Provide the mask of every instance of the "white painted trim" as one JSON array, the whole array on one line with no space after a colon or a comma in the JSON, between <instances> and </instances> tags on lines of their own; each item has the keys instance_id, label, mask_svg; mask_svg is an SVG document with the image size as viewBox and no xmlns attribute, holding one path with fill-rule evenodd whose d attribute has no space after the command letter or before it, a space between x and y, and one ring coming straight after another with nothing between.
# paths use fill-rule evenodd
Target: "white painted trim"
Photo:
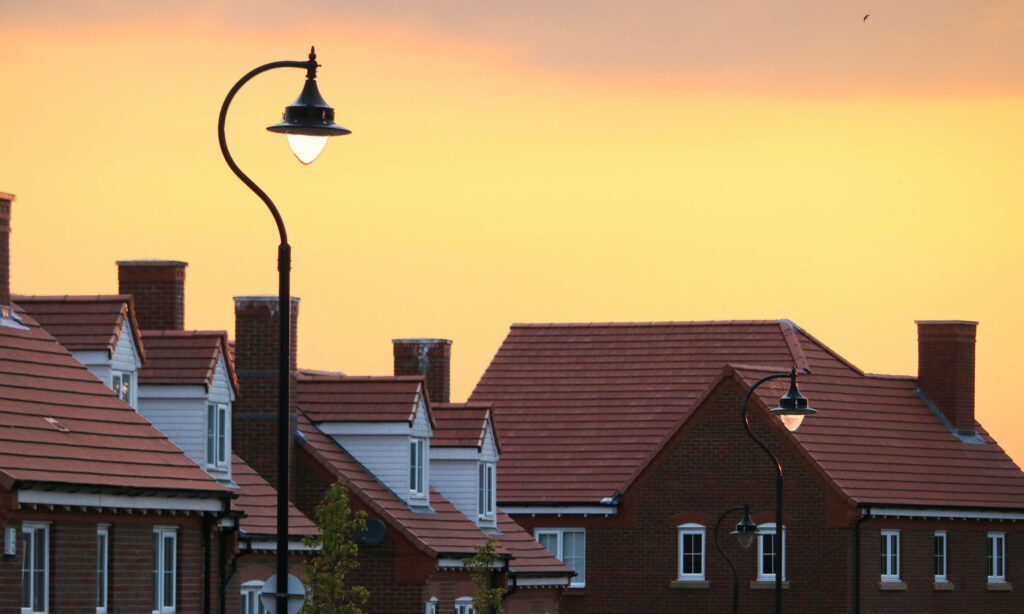
<instances>
[{"instance_id":1,"label":"white painted trim","mask_svg":"<svg viewBox=\"0 0 1024 614\"><path fill-rule=\"evenodd\" d=\"M899 518L939 518L962 519L997 520L1009 520L1013 521L1024 520L1024 512L1008 512L959 509L943 509L931 508L923 509L872 507L862 510L862 516Z\"/></svg>"},{"instance_id":2,"label":"white painted trim","mask_svg":"<svg viewBox=\"0 0 1024 614\"><path fill-rule=\"evenodd\" d=\"M56 491L37 491L25 489L18 489L18 503L78 507L94 507L128 509L189 511L221 511L224 506L219 498L199 499L159 496L135 496L81 493L71 493Z\"/></svg>"},{"instance_id":3,"label":"white painted trim","mask_svg":"<svg viewBox=\"0 0 1024 614\"><path fill-rule=\"evenodd\" d=\"M516 577L515 582L516 586L522 588L538 587L557 586L569 586L570 582L569 578L564 576L553 576L551 577L538 577L520 578ZM515 578L515 572L511 573Z\"/></svg>"},{"instance_id":4,"label":"white painted trim","mask_svg":"<svg viewBox=\"0 0 1024 614\"><path fill-rule=\"evenodd\" d=\"M590 515L608 516L617 514L617 506L583 505L513 505L509 506L501 505L499 501L498 507L507 514L511 515L518 514L543 515L581 515L585 516Z\"/></svg>"},{"instance_id":5,"label":"white painted trim","mask_svg":"<svg viewBox=\"0 0 1024 614\"><path fill-rule=\"evenodd\" d=\"M240 541L245 541L249 543L253 550L268 551L276 551L277 545L276 540L271 539L261 540L252 540L242 537ZM288 541L288 551L296 551L311 552L321 549L310 547L301 542Z\"/></svg>"},{"instance_id":6,"label":"white painted trim","mask_svg":"<svg viewBox=\"0 0 1024 614\"><path fill-rule=\"evenodd\" d=\"M318 422L317 425L324 434L331 435L410 435L412 430L412 424L404 422Z\"/></svg>"}]
</instances>

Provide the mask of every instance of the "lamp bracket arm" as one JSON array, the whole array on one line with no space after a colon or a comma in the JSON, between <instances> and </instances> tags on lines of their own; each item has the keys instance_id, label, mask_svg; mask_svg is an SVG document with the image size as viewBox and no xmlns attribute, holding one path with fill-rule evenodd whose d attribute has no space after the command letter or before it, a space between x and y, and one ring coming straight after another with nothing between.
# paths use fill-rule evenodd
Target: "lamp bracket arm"
<instances>
[{"instance_id":1,"label":"lamp bracket arm","mask_svg":"<svg viewBox=\"0 0 1024 614\"><path fill-rule=\"evenodd\" d=\"M226 162L236 176L258 196L265 204L273 216L278 229L282 246L287 243L287 234L282 217L273 202L266 193L249 178L236 164L228 148L225 135L225 126L227 111L233 99L242 86L254 77L269 70L280 68L299 68L315 75L317 65L313 56L309 61L278 61L265 64L252 70L241 78L229 91L222 105L218 120L218 138L221 151Z\"/></svg>"},{"instance_id":2,"label":"lamp bracket arm","mask_svg":"<svg viewBox=\"0 0 1024 614\"><path fill-rule=\"evenodd\" d=\"M792 373L777 373L766 376L757 381L747 392L742 406L743 410L743 422L748 434L765 452L770 457L776 468L778 480L782 478L782 471L781 464L776 456L767 446L763 441L754 434L751 428L747 411L750 398L758 387L762 384L768 381L785 377L790 377Z\"/></svg>"}]
</instances>

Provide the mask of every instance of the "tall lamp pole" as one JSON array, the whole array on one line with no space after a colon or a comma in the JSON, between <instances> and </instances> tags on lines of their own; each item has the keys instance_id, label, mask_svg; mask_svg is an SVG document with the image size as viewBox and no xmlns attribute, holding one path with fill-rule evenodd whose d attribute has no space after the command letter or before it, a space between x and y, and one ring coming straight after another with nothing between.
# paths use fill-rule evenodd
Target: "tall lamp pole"
<instances>
[{"instance_id":1,"label":"tall lamp pole","mask_svg":"<svg viewBox=\"0 0 1024 614\"><path fill-rule=\"evenodd\" d=\"M229 106L239 89L256 75L277 68L299 68L307 71L305 84L297 100L285 108L282 122L267 127L269 131L286 134L291 149L303 164L309 164L320 154L329 136L350 134L350 131L334 123L334 110L321 97L315 80L317 68L315 49L311 50L307 61L278 61L259 66L242 77L230 90L221 107L218 123L218 137L221 151L226 162L235 175L263 201L274 218L280 237L278 252L279 290L278 414L277 501L276 592L277 613L288 613L288 467L288 439L291 435L289 415L290 359L290 284L291 252L283 219L271 199L236 164L228 149L225 136L225 121Z\"/></svg>"},{"instance_id":2,"label":"tall lamp pole","mask_svg":"<svg viewBox=\"0 0 1024 614\"><path fill-rule=\"evenodd\" d=\"M759 386L768 381L781 378L790 378L790 389L779 401L779 406L771 410L771 414L779 415L788 430L796 431L805 416L817 412L808 406L807 399L798 391L796 383L796 371L794 367L790 372L771 374L760 379L750 388L745 397L742 406L743 423L749 436L768 454L776 470L776 515L774 545L775 608L776 614L782 614L783 554L782 550L783 540L783 474L780 462L763 441L756 436L751 429L747 411L749 400Z\"/></svg>"},{"instance_id":3,"label":"tall lamp pole","mask_svg":"<svg viewBox=\"0 0 1024 614\"><path fill-rule=\"evenodd\" d=\"M715 546L720 555L725 559L731 570L733 579L732 592L732 614L738 614L739 587L737 571L734 564L721 547L719 540L719 532L720 526L726 516L732 512L742 510L743 516L740 522L736 525L736 529L730 533L737 536L740 544L743 548L749 548L755 535L759 533L757 526L752 521L749 514L749 506L745 504L728 508L719 517L714 528L714 540Z\"/></svg>"}]
</instances>

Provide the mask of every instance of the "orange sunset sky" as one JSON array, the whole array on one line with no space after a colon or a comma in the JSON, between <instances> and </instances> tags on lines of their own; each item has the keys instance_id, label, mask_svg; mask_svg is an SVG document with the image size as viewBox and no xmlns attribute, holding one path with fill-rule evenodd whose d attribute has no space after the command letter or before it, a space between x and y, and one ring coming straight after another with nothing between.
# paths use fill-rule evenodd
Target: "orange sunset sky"
<instances>
[{"instance_id":1,"label":"orange sunset sky","mask_svg":"<svg viewBox=\"0 0 1024 614\"><path fill-rule=\"evenodd\" d=\"M228 115L228 140L237 162L280 206L294 250L293 294L300 297L299 360L302 366L363 375L391 373L391 338L420 336L453 338L453 401L465 400L513 322L559 322L790 318L867 372L916 374L916 319L978 319L977 417L1020 465L1024 462L1024 418L1017 399L1024 365L1024 245L1024 4L1018 1L794 1L666 0L353 2L313 0L299 4L258 1L96 2L0 0L0 191L15 194L11 271L13 291L32 294L116 292L116 259L163 258L189 261L186 327L233 330L233 295L276 293L276 229L262 203L229 172L216 145L216 119L224 95L241 75L266 61L304 59L312 43L318 48L321 92L353 135L333 139L316 163L306 168L293 159L282 137L264 130L299 93L303 72L277 69L242 89Z\"/></svg>"}]
</instances>

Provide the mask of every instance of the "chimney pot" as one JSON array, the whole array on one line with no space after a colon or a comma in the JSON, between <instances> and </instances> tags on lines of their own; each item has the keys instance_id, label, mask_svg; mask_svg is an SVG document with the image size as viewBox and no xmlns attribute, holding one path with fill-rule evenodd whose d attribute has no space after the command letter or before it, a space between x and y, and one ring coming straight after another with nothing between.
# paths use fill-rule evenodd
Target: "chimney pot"
<instances>
[{"instance_id":1,"label":"chimney pot","mask_svg":"<svg viewBox=\"0 0 1024 614\"><path fill-rule=\"evenodd\" d=\"M975 429L975 359L976 329L978 322L957 320L922 320L916 322L918 329L918 387L942 412L957 432L964 433L973 433Z\"/></svg>"}]
</instances>

